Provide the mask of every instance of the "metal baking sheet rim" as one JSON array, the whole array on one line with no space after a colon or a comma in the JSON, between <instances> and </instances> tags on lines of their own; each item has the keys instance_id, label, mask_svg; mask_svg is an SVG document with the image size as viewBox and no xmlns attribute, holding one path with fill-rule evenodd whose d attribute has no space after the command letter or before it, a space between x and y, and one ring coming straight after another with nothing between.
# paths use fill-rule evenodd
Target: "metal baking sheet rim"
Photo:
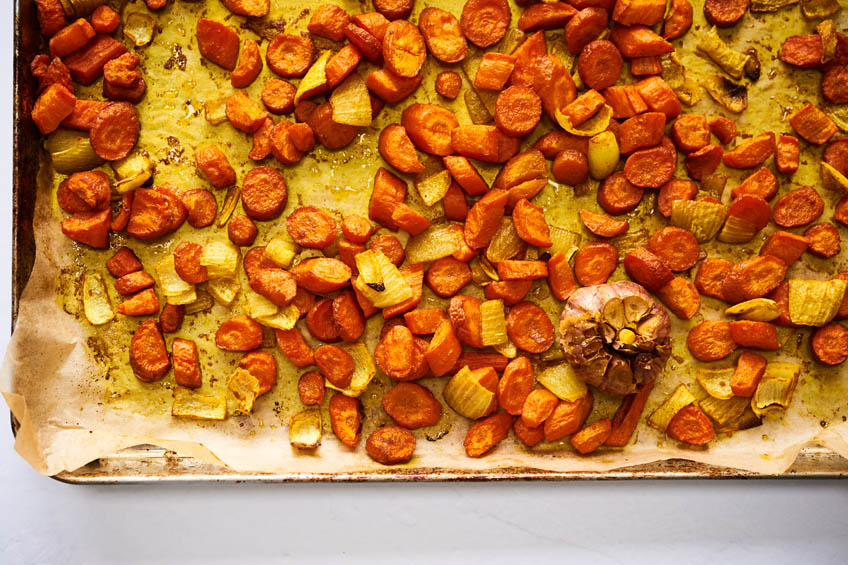
<instances>
[{"instance_id":1,"label":"metal baking sheet rim","mask_svg":"<svg viewBox=\"0 0 848 565\"><path fill-rule=\"evenodd\" d=\"M154 446L136 446L94 461L76 470L55 475L53 479L72 484L120 484L162 482L210 482L229 483L252 482L292 482L453 481L676 479L801 478L848 478L848 460L824 448L811 446L802 449L793 465L782 475L761 474L675 459L603 472L554 472L525 467L500 468L487 472L470 472L441 468L414 469L394 468L379 471L355 473L243 473L176 454ZM15 0L14 80L13 185L12 324L14 329L21 294L31 273L35 252L32 224L35 188L25 190L25 182L33 183L36 176L38 159L31 158L41 150L39 146L40 135L28 117L33 98L33 80L27 71L29 62L41 43L33 0ZM12 415L12 434L17 431L17 423Z\"/></svg>"}]
</instances>

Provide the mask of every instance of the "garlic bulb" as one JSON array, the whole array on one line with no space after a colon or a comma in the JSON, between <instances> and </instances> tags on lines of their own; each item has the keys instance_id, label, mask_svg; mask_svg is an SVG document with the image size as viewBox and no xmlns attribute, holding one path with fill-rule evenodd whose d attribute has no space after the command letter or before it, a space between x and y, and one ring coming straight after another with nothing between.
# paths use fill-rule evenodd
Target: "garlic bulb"
<instances>
[{"instance_id":1,"label":"garlic bulb","mask_svg":"<svg viewBox=\"0 0 848 565\"><path fill-rule=\"evenodd\" d=\"M577 376L589 384L611 394L625 395L634 392L643 384L654 379L663 369L671 351L669 336L670 324L668 314L642 286L629 281L580 288L569 297L560 320L561 345L566 359L573 367Z\"/></svg>"}]
</instances>

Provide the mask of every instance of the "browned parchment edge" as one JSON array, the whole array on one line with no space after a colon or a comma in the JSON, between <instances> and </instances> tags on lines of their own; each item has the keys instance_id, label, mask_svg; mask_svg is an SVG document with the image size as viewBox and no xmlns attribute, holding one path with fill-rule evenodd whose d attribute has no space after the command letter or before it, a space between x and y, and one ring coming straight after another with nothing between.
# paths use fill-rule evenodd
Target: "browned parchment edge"
<instances>
[{"instance_id":1,"label":"browned parchment edge","mask_svg":"<svg viewBox=\"0 0 848 565\"><path fill-rule=\"evenodd\" d=\"M71 484L117 484L171 482L245 483L250 482L361 482L566 480L683 479L818 478L848 478L848 460L822 447L807 447L802 449L793 465L782 475L769 475L675 459L609 471L555 472L525 467L499 468L483 472L444 468L417 468L389 469L355 473L244 473L176 454L154 446L136 446L94 461L72 472L63 472L51 478ZM34 0L15 0L13 166L12 331L15 324L21 295L32 270L36 253L33 229L37 171L40 151L40 135L29 117L34 99L35 86L27 66L42 42L36 18ZM12 415L12 434L17 432L17 423Z\"/></svg>"}]
</instances>

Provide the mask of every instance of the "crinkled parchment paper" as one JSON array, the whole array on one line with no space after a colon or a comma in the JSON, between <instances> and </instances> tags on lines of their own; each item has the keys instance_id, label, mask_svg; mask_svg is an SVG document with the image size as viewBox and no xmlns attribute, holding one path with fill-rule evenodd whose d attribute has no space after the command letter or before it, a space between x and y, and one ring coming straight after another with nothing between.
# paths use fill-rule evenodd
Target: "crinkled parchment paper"
<instances>
[{"instance_id":1,"label":"crinkled parchment paper","mask_svg":"<svg viewBox=\"0 0 848 565\"><path fill-rule=\"evenodd\" d=\"M92 460L138 444L153 444L241 471L327 473L372 471L383 468L366 457L363 440L355 450L343 446L332 436L324 404L324 442L315 452L299 451L289 446L287 421L301 407L295 391L299 372L273 347L280 371L277 387L259 400L253 416L232 415L224 422L198 422L170 417L172 375L150 385L133 378L127 362L131 334L141 321L123 318L95 331L81 314L80 275L86 269L102 272L112 285L103 265L111 253L78 248L60 233L55 188L62 177L53 177L48 164L42 168L34 222L38 259L21 301L17 324L0 376L3 395L21 425L15 448L39 472L49 474L72 470ZM556 471L605 470L675 457L763 473L780 473L789 467L802 447L814 441L848 457L848 367L826 369L809 361L809 330L780 330L786 343L779 354L767 357L802 361L804 367L790 409L767 414L762 426L717 438L705 450L686 449L641 422L632 444L623 450L601 450L588 457L577 456L565 441L528 450L511 436L481 460L465 457L462 444L469 423L446 409L439 424L414 432L419 442L414 458L403 470L495 471L509 467ZM211 127L202 116L202 103L232 93L227 73L199 58L193 28L200 13L241 27L242 19L228 15L218 1L203 3L172 2L158 18L162 29L151 46L139 50L150 90L140 106L142 129L140 144L157 163L156 183L172 182L187 189L205 185L193 167L193 152L199 144L214 142L222 146L241 177L254 165L247 157L251 140L226 124ZM736 119L743 133L791 132L786 115L806 100L819 101L817 71L790 70L776 60L780 44L789 35L813 32L816 23L804 20L797 5L769 15L747 15L736 28L721 33L738 49L756 48L762 65L762 78L749 89L750 109ZM316 205L340 211L364 213L375 170L383 163L374 145L381 127L396 121L409 100L388 109L346 149L337 153L319 149L285 172L290 191L287 212L277 221L262 223L257 246L284 227L284 217L298 205ZM239 300L231 312L217 305L211 312L188 317L180 332L166 336L193 339L198 343L204 376L203 391L221 390L241 355L216 349L213 336L219 322L243 309ZM705 297L701 314L687 322L674 320L674 356L651 396L644 414L649 414L680 381L696 394L703 394L694 380L696 365L685 349L686 330L705 318L718 318L722 304ZM551 183L537 199L553 221L580 232L577 209L597 209L594 192L575 198L573 188ZM138 253L150 273L161 255L172 250L179 241L226 237L224 229L193 230L186 224L171 239L148 245L113 234L113 248L126 243ZM817 169L822 148L807 149L802 156L802 168L791 178L782 178L781 194L802 184L817 186L828 203L823 220L830 218L837 198L820 187ZM391 382L380 373L362 397L367 413L362 438L390 420L378 403ZM683 41L682 57L692 77L719 71L693 51L698 36L707 29L700 6L695 6L696 24ZM317 0L276 2L270 19L284 17L286 31L302 31ZM791 269L789 277L825 278L848 267L845 252L836 260L824 261L809 256ZM709 254L723 253L735 261L755 253L773 225L747 246L712 243L703 246ZM430 57L418 100L445 104L434 92L433 78L443 68ZM530 295L557 320L560 312L543 283L537 283ZM655 195L648 195L631 217L631 230L658 225L641 219L653 208ZM619 400L597 393L594 419L612 414ZM686 111L728 115L703 93L702 102ZM418 0L416 10L439 4L459 16L461 2ZM379 332L379 316L369 322L366 343L372 352ZM724 169L729 178L723 198L747 172ZM270 76L267 68L248 90L255 99ZM463 122L470 122L461 97L449 105ZM439 398L446 378L423 381ZM549 48L562 47L562 34L548 33ZM340 2L351 14L364 10L354 1ZM445 304L425 290L424 306ZM125 11L146 11L141 1L135 1ZM497 169L483 166L483 175L491 181ZM837 20L844 31L848 19L843 12ZM252 30L240 29L242 38L254 37ZM439 209L423 210L432 217L439 216ZM545 121L534 137L551 127ZM733 357L713 365L730 366ZM93 97L98 86L81 93ZM612 279L625 277L620 267ZM370 66L359 67L364 77Z\"/></svg>"}]
</instances>

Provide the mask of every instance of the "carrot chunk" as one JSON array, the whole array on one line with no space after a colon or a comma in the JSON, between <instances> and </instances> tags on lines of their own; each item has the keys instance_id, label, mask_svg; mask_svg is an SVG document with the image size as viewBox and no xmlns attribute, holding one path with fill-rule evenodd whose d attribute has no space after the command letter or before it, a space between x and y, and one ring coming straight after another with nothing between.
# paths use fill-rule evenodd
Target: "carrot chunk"
<instances>
[{"instance_id":1,"label":"carrot chunk","mask_svg":"<svg viewBox=\"0 0 848 565\"><path fill-rule=\"evenodd\" d=\"M80 18L62 29L51 38L49 42L49 47L50 51L53 56L62 58L83 47L89 40L95 36L95 30L87 20Z\"/></svg>"},{"instance_id":2,"label":"carrot chunk","mask_svg":"<svg viewBox=\"0 0 848 565\"><path fill-rule=\"evenodd\" d=\"M724 164L729 167L736 168L752 168L760 166L764 161L776 151L776 146L775 137L773 132L767 132L749 139L736 146L733 150L726 152L722 158Z\"/></svg>"},{"instance_id":3,"label":"carrot chunk","mask_svg":"<svg viewBox=\"0 0 848 565\"><path fill-rule=\"evenodd\" d=\"M575 257L574 268L577 281L583 286L588 286L605 283L617 266L618 258L618 250L610 243L598 241L588 243L579 249Z\"/></svg>"},{"instance_id":4,"label":"carrot chunk","mask_svg":"<svg viewBox=\"0 0 848 565\"><path fill-rule=\"evenodd\" d=\"M68 117L74 110L76 102L76 98L72 92L60 84L51 84L39 97L34 104L31 115L32 119L42 134L47 134L56 130L64 119Z\"/></svg>"},{"instance_id":5,"label":"carrot chunk","mask_svg":"<svg viewBox=\"0 0 848 565\"><path fill-rule=\"evenodd\" d=\"M758 385L765 371L767 364L767 360L760 355L752 352L744 351L737 359L736 367L732 376L730 385L734 395L744 397L752 397L756 391Z\"/></svg>"},{"instance_id":6,"label":"carrot chunk","mask_svg":"<svg viewBox=\"0 0 848 565\"><path fill-rule=\"evenodd\" d=\"M823 144L835 134L838 130L836 124L820 109L807 102L789 117L789 122L792 127L802 138L811 143L818 145Z\"/></svg>"},{"instance_id":7,"label":"carrot chunk","mask_svg":"<svg viewBox=\"0 0 848 565\"><path fill-rule=\"evenodd\" d=\"M637 425L646 403L653 388L653 380L646 382L637 392L625 397L616 412L611 423L611 432L604 444L615 447L623 447L628 443Z\"/></svg>"},{"instance_id":8,"label":"carrot chunk","mask_svg":"<svg viewBox=\"0 0 848 565\"><path fill-rule=\"evenodd\" d=\"M848 330L844 326L837 323L830 323L816 330L813 335L811 341L811 346L815 359L821 363L832 366L841 364L848 360Z\"/></svg>"},{"instance_id":9,"label":"carrot chunk","mask_svg":"<svg viewBox=\"0 0 848 565\"><path fill-rule=\"evenodd\" d=\"M664 304L678 317L682 319L691 319L700 309L701 302L699 294L695 286L689 281L680 277L675 277L657 291L657 295Z\"/></svg>"},{"instance_id":10,"label":"carrot chunk","mask_svg":"<svg viewBox=\"0 0 848 565\"><path fill-rule=\"evenodd\" d=\"M699 360L707 362L720 360L731 354L738 346L731 335L731 323L724 321L704 321L691 329L687 337L687 346L694 357Z\"/></svg>"},{"instance_id":11,"label":"carrot chunk","mask_svg":"<svg viewBox=\"0 0 848 565\"><path fill-rule=\"evenodd\" d=\"M679 411L671 420L666 431L669 436L680 441L694 445L704 445L710 442L714 437L714 429L712 423L706 415L695 404L690 404Z\"/></svg>"},{"instance_id":12,"label":"carrot chunk","mask_svg":"<svg viewBox=\"0 0 848 565\"><path fill-rule=\"evenodd\" d=\"M796 137L787 135L780 135L777 142L775 161L778 171L784 174L791 174L798 170L800 154L799 142Z\"/></svg>"},{"instance_id":13,"label":"carrot chunk","mask_svg":"<svg viewBox=\"0 0 848 565\"><path fill-rule=\"evenodd\" d=\"M770 255L778 257L785 265L790 266L795 263L809 246L809 241L806 237L783 231L775 231L763 245L759 253L761 256Z\"/></svg>"},{"instance_id":14,"label":"carrot chunk","mask_svg":"<svg viewBox=\"0 0 848 565\"><path fill-rule=\"evenodd\" d=\"M611 422L609 418L605 418L595 422L589 426L587 426L571 437L570 442L573 447L582 455L586 455L594 451L604 444L610 436L612 431Z\"/></svg>"}]
</instances>

